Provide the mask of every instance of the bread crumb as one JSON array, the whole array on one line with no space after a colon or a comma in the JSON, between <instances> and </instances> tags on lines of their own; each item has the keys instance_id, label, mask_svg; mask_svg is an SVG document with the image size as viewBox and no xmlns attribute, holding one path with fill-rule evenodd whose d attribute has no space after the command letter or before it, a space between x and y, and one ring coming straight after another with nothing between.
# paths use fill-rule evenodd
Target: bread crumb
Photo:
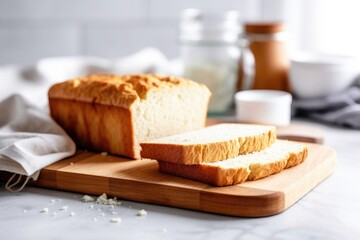
<instances>
[{"instance_id":1,"label":"bread crumb","mask_svg":"<svg viewBox=\"0 0 360 240\"><path fill-rule=\"evenodd\" d=\"M114 215L117 215L117 212L114 211L110 214Z\"/></svg>"},{"instance_id":2,"label":"bread crumb","mask_svg":"<svg viewBox=\"0 0 360 240\"><path fill-rule=\"evenodd\" d=\"M96 203L100 204L109 205L121 205L121 202L117 201L116 198L111 199L111 198L108 199L106 194L104 193L97 198Z\"/></svg>"},{"instance_id":3,"label":"bread crumb","mask_svg":"<svg viewBox=\"0 0 360 240\"><path fill-rule=\"evenodd\" d=\"M109 154L106 152L101 152L101 155L105 156Z\"/></svg>"},{"instance_id":4,"label":"bread crumb","mask_svg":"<svg viewBox=\"0 0 360 240\"><path fill-rule=\"evenodd\" d=\"M96 201L96 203L102 204L106 204L107 202L107 195L104 193L98 197Z\"/></svg>"},{"instance_id":5,"label":"bread crumb","mask_svg":"<svg viewBox=\"0 0 360 240\"><path fill-rule=\"evenodd\" d=\"M84 202L94 202L95 201L94 198L88 195L84 195L82 198L83 201L84 199Z\"/></svg>"},{"instance_id":6,"label":"bread crumb","mask_svg":"<svg viewBox=\"0 0 360 240\"><path fill-rule=\"evenodd\" d=\"M92 204L88 207L91 209L95 208L94 207L94 205Z\"/></svg>"},{"instance_id":7,"label":"bread crumb","mask_svg":"<svg viewBox=\"0 0 360 240\"><path fill-rule=\"evenodd\" d=\"M121 218L111 218L110 222L111 221L113 223L121 223Z\"/></svg>"},{"instance_id":8,"label":"bread crumb","mask_svg":"<svg viewBox=\"0 0 360 240\"><path fill-rule=\"evenodd\" d=\"M112 199L108 199L108 203L106 204L113 205L118 205L118 202L116 200Z\"/></svg>"},{"instance_id":9,"label":"bread crumb","mask_svg":"<svg viewBox=\"0 0 360 240\"><path fill-rule=\"evenodd\" d=\"M49 212L49 208L44 208L39 212L44 213L48 213Z\"/></svg>"},{"instance_id":10,"label":"bread crumb","mask_svg":"<svg viewBox=\"0 0 360 240\"><path fill-rule=\"evenodd\" d=\"M147 212L143 209L142 208L139 212L138 210L137 216L143 217L141 216L147 216Z\"/></svg>"},{"instance_id":11,"label":"bread crumb","mask_svg":"<svg viewBox=\"0 0 360 240\"><path fill-rule=\"evenodd\" d=\"M76 215L75 212L71 211L73 212L70 212L70 216L72 217Z\"/></svg>"},{"instance_id":12,"label":"bread crumb","mask_svg":"<svg viewBox=\"0 0 360 240\"><path fill-rule=\"evenodd\" d=\"M68 207L69 206L64 206L59 209L61 211L67 211Z\"/></svg>"},{"instance_id":13,"label":"bread crumb","mask_svg":"<svg viewBox=\"0 0 360 240\"><path fill-rule=\"evenodd\" d=\"M51 203L55 203L57 201L55 199L51 199L50 202Z\"/></svg>"},{"instance_id":14,"label":"bread crumb","mask_svg":"<svg viewBox=\"0 0 360 240\"><path fill-rule=\"evenodd\" d=\"M70 162L71 167L73 165L75 164L72 162Z\"/></svg>"}]
</instances>

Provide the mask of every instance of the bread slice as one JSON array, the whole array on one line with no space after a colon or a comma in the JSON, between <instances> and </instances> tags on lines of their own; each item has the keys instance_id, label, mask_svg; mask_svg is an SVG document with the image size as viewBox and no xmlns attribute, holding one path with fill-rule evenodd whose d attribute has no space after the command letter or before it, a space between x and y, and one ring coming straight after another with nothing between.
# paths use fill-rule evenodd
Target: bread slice
<instances>
[{"instance_id":1,"label":"bread slice","mask_svg":"<svg viewBox=\"0 0 360 240\"><path fill-rule=\"evenodd\" d=\"M245 155L241 155L237 157L212 163L205 163L194 165L187 165L158 161L160 171L166 173L199 181L217 186L224 186L237 184L249 180L256 180L279 172L286 168L294 166L303 162L307 155L307 149L303 144L281 140L277 140L272 146L261 151Z\"/></svg>"},{"instance_id":2,"label":"bread slice","mask_svg":"<svg viewBox=\"0 0 360 240\"><path fill-rule=\"evenodd\" d=\"M167 137L146 142L140 143L142 149L141 153L141 157L159 160L165 162L190 165L223 160L240 155L262 150L270 146L276 139L276 128L273 126L268 126L244 124L220 124L194 131Z\"/></svg>"},{"instance_id":3,"label":"bread slice","mask_svg":"<svg viewBox=\"0 0 360 240\"><path fill-rule=\"evenodd\" d=\"M140 158L140 142L172 135L205 127L208 102L211 94L206 86L187 79L149 74L127 75L110 75L96 74L70 80L53 85L48 92L51 116L56 120L75 141L81 147L137 159Z\"/></svg>"}]
</instances>

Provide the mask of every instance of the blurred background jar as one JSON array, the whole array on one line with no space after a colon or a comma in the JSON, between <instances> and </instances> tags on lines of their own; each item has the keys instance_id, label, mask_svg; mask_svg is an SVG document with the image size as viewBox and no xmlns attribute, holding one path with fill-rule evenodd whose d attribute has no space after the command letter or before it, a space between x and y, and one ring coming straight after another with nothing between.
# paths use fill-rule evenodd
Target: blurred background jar
<instances>
[{"instance_id":1,"label":"blurred background jar","mask_svg":"<svg viewBox=\"0 0 360 240\"><path fill-rule=\"evenodd\" d=\"M184 64L183 75L185 77L206 85L212 93L212 95L209 106L208 114L223 114L231 110L233 103L233 97L236 90L237 75L238 63L240 52L238 45L238 40L241 29L239 21L239 13L235 11L231 11L227 12L222 15L215 15L203 13L195 9L186 9L181 13L180 32L180 53Z\"/></svg>"},{"instance_id":2,"label":"blurred background jar","mask_svg":"<svg viewBox=\"0 0 360 240\"><path fill-rule=\"evenodd\" d=\"M268 89L275 90L290 91L289 80L288 82L289 59L287 51L284 24L279 22L260 22L258 23L249 23L245 24L244 31L240 39L240 45L242 49L242 54L239 63L239 68L237 90L260 89Z\"/></svg>"}]
</instances>

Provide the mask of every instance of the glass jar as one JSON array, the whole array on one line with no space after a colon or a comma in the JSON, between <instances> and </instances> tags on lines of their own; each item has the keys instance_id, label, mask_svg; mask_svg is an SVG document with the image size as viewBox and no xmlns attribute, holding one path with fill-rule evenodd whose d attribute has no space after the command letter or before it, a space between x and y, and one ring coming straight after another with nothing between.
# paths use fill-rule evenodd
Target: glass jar
<instances>
[{"instance_id":1,"label":"glass jar","mask_svg":"<svg viewBox=\"0 0 360 240\"><path fill-rule=\"evenodd\" d=\"M184 66L183 75L185 77L206 85L212 93L212 96L209 105L209 114L223 114L230 110L233 105L233 96L236 89L238 62L240 51L237 43L241 28L239 22L239 16L238 12L232 11L228 12L223 15L219 15L203 14L199 11L194 9L188 9L183 11L181 18L180 31L180 51Z\"/></svg>"},{"instance_id":2,"label":"glass jar","mask_svg":"<svg viewBox=\"0 0 360 240\"><path fill-rule=\"evenodd\" d=\"M239 64L238 82L237 87L238 90L257 89L267 89L289 91L288 73L289 63L289 59L287 54L284 24L280 22L259 22L255 23L247 23L245 26L245 31L240 40L242 51L242 55Z\"/></svg>"}]
</instances>

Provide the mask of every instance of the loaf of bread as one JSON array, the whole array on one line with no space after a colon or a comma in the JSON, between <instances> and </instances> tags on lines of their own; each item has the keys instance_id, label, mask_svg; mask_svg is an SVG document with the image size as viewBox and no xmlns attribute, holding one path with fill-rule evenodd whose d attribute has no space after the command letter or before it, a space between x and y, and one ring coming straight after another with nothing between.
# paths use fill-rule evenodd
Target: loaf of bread
<instances>
[{"instance_id":1,"label":"loaf of bread","mask_svg":"<svg viewBox=\"0 0 360 240\"><path fill-rule=\"evenodd\" d=\"M188 165L172 163L168 162L158 161L160 171L166 173L199 181L217 186L224 186L237 184L249 180L256 180L279 172L286 168L294 166L304 161L307 155L307 149L303 144L281 140L277 140L273 145L261 151L252 153L221 161L210 163L205 163L193 165Z\"/></svg>"},{"instance_id":2,"label":"loaf of bread","mask_svg":"<svg viewBox=\"0 0 360 240\"><path fill-rule=\"evenodd\" d=\"M121 155L136 159L140 158L140 142L202 128L205 126L208 102L211 94L206 86L183 78L167 77L156 75L127 75L123 76L107 75L90 75L86 77L79 78L56 84L50 88L48 95L51 115L82 148L108 152L112 154Z\"/></svg>"},{"instance_id":3,"label":"loaf of bread","mask_svg":"<svg viewBox=\"0 0 360 240\"><path fill-rule=\"evenodd\" d=\"M276 139L276 128L273 126L269 126L242 124L219 124L213 126L194 131L153 140L141 143L141 156L144 158L156 159L165 162L169 162L188 165L209 162L214 162L230 158L235 157L241 154L245 154L264 149L274 143Z\"/></svg>"}]
</instances>

